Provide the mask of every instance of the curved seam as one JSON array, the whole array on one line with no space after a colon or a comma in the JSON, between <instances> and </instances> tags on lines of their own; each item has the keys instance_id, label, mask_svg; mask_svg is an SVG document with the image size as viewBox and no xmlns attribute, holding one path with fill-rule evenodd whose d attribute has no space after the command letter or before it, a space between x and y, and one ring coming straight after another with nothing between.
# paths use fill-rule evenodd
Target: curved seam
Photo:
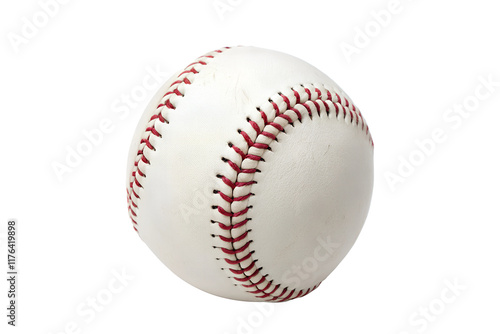
<instances>
[{"instance_id":1,"label":"curved seam","mask_svg":"<svg viewBox=\"0 0 500 334\"><path fill-rule=\"evenodd\" d=\"M157 125L160 123L170 124L164 114L167 110L176 110L177 99L185 97L181 91L184 86L192 84L188 77L195 76L200 72L196 68L206 66L215 56L231 48L226 47L208 53L200 57L194 62L190 64L179 74L174 82L169 87L167 91L160 100L160 104L157 107L157 112L151 116L142 135L129 179L131 179L127 187L127 200L129 215L132 221L134 230L139 233L138 228L139 224L137 219L139 206L138 203L140 199L140 189L143 188L141 182L146 178L145 167L151 163L144 152L157 150L151 143L152 136L160 138L162 137L161 133L157 130Z\"/></svg>"},{"instance_id":2,"label":"curved seam","mask_svg":"<svg viewBox=\"0 0 500 334\"><path fill-rule=\"evenodd\" d=\"M293 289L287 294L289 287L282 288L280 283L276 285L266 279L267 275L261 274L262 268L255 265L258 259L254 259L255 250L250 250L251 240L248 235L251 229L247 229L240 236L236 237L233 231L245 227L251 219L246 215L252 207L247 205L243 210L233 212L233 203L238 202L247 202L250 197L254 195L251 191L251 186L257 182L252 179L254 174L260 172L257 167L260 162L265 162L262 156L270 148L270 144L258 143L260 135L266 137L272 142L277 141L277 133L285 131L285 127L290 125L294 126L295 121L302 123L302 113L296 108L303 107L311 119L316 112L320 116L323 109L328 116L333 106L335 110L337 120L349 118L351 124L356 123L357 127L361 122L361 130L365 131L369 141L373 147L373 142L367 125L358 109L344 96L334 91L334 95L327 87L317 87L312 83L313 93L308 87L301 85L308 98L301 103L300 93L295 89L291 89L295 98L295 104L291 103L289 98L280 92L281 101L275 101L271 98L267 99L274 111L274 117L271 121L263 110L265 107L257 109L262 125L261 125L247 117L247 121L255 132L253 141L251 135L242 130L237 130L249 148L237 147L229 142L229 146L242 158L239 164L223 156L222 161L229 164L236 173L234 182L224 175L216 175L232 189L231 197L218 190L214 190L231 208L229 212L217 205L212 206L222 215L230 218L230 227L214 221L220 228L229 232L230 237L212 234L212 237L219 237L222 241L230 243L230 248L219 247L225 255L224 259L228 265L236 266L236 268L227 268L233 274L232 278L248 292L257 295L254 297L263 299L268 298L272 301L285 301L305 296L317 288L321 282L305 291ZM248 192L235 197L234 192L239 187L248 187ZM264 131L268 125L276 129L276 134ZM254 162L250 168L241 168L246 161ZM243 221L234 224L234 218L244 216ZM246 175L249 180L243 182L239 181L241 175ZM253 148L260 150L260 154L249 154ZM279 106L282 102L286 106L285 110L281 110ZM284 125L279 124L278 117L285 121ZM245 267L242 263L250 260L250 265ZM234 243L244 243L239 249ZM236 260L226 257L232 254ZM323 88L327 94L323 94L320 88ZM318 96L313 100L313 94ZM338 117L342 112L344 117ZM297 116L295 120L290 116ZM282 293L274 295L277 291ZM242 253L242 258L237 257ZM285 114L290 111L290 115ZM265 284L263 288L259 287Z\"/></svg>"}]
</instances>

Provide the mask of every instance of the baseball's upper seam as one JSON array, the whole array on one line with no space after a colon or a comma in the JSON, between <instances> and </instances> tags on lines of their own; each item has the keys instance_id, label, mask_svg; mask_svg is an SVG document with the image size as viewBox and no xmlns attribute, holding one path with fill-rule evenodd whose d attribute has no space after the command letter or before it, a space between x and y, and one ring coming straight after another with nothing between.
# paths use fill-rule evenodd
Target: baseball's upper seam
<instances>
[{"instance_id":1,"label":"baseball's upper seam","mask_svg":"<svg viewBox=\"0 0 500 334\"><path fill-rule=\"evenodd\" d=\"M156 151L155 147L151 144L150 140L151 136L162 137L155 125L159 122L169 124L166 115L169 110L175 110L178 99L184 97L183 91L186 85L191 85L193 77L197 75L202 67L207 65L216 55L221 53L231 48L227 47L206 54L200 57L194 62L188 65L183 72L180 73L163 96L160 103L157 107L156 112L150 119L141 137L138 150L135 158L127 189L127 198L129 215L133 223L133 228L138 232L137 212L139 208L138 203L140 199L140 192L143 187L141 183L146 176L145 168L151 164L147 156L147 150Z\"/></svg>"}]
</instances>

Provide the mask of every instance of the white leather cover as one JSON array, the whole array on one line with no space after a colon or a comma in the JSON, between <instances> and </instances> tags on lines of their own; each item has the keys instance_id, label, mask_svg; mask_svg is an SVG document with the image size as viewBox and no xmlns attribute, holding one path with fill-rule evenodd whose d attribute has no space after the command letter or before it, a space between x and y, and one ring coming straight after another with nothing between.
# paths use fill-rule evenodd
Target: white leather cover
<instances>
[{"instance_id":1,"label":"white leather cover","mask_svg":"<svg viewBox=\"0 0 500 334\"><path fill-rule=\"evenodd\" d=\"M345 93L328 77L312 66L294 57L273 51L250 47L237 47L218 50L203 56L170 79L152 100L139 123L130 148L127 173L127 189L130 215L138 234L164 264L185 281L207 292L227 298L251 301L283 301L303 296L316 288L341 261L355 242L367 215L373 186L373 144L365 121Z\"/></svg>"}]
</instances>

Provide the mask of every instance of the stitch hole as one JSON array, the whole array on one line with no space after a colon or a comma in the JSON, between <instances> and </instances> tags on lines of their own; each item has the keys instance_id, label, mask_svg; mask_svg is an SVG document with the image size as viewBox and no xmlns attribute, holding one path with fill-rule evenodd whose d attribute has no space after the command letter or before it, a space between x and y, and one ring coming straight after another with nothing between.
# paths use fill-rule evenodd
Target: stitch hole
<instances>
[{"instance_id":1,"label":"stitch hole","mask_svg":"<svg viewBox=\"0 0 500 334\"><path fill-rule=\"evenodd\" d=\"M211 234L211 235L214 239L216 236L215 234Z\"/></svg>"},{"instance_id":2,"label":"stitch hole","mask_svg":"<svg viewBox=\"0 0 500 334\"><path fill-rule=\"evenodd\" d=\"M254 171L257 173L261 173L261 170L257 169Z\"/></svg>"},{"instance_id":3,"label":"stitch hole","mask_svg":"<svg viewBox=\"0 0 500 334\"><path fill-rule=\"evenodd\" d=\"M228 159L223 157L222 156L221 160L226 163L227 161L228 163Z\"/></svg>"},{"instance_id":4,"label":"stitch hole","mask_svg":"<svg viewBox=\"0 0 500 334\"><path fill-rule=\"evenodd\" d=\"M230 142L228 142L228 145L231 149L233 146L234 145Z\"/></svg>"},{"instance_id":5,"label":"stitch hole","mask_svg":"<svg viewBox=\"0 0 500 334\"><path fill-rule=\"evenodd\" d=\"M221 178L224 177L220 174L217 174L216 176L217 178Z\"/></svg>"},{"instance_id":6,"label":"stitch hole","mask_svg":"<svg viewBox=\"0 0 500 334\"><path fill-rule=\"evenodd\" d=\"M247 122L250 122L251 120L248 116L246 119Z\"/></svg>"},{"instance_id":7,"label":"stitch hole","mask_svg":"<svg viewBox=\"0 0 500 334\"><path fill-rule=\"evenodd\" d=\"M213 204L212 209L218 209L218 206L214 205Z\"/></svg>"},{"instance_id":8,"label":"stitch hole","mask_svg":"<svg viewBox=\"0 0 500 334\"><path fill-rule=\"evenodd\" d=\"M237 131L240 135L242 131L243 130L239 129Z\"/></svg>"},{"instance_id":9,"label":"stitch hole","mask_svg":"<svg viewBox=\"0 0 500 334\"><path fill-rule=\"evenodd\" d=\"M221 191L217 190L213 190L214 195L215 194L217 194Z\"/></svg>"}]
</instances>

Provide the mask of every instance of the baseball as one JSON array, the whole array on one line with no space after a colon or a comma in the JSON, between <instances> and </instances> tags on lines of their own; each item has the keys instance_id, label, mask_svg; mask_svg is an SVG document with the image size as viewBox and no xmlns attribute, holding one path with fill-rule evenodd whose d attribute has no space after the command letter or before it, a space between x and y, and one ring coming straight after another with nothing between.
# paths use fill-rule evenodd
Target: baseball
<instances>
[{"instance_id":1,"label":"baseball","mask_svg":"<svg viewBox=\"0 0 500 334\"><path fill-rule=\"evenodd\" d=\"M128 210L134 228L140 237L167 267L186 282L208 293L227 298L246 301L287 301L310 294L335 269L351 248L360 233L369 209L373 185L373 143L367 124L359 110L337 84L316 68L301 60L283 53L254 47L222 48L202 56L171 77L153 98L139 122L130 148L127 171L127 188Z\"/></svg>"}]
</instances>

